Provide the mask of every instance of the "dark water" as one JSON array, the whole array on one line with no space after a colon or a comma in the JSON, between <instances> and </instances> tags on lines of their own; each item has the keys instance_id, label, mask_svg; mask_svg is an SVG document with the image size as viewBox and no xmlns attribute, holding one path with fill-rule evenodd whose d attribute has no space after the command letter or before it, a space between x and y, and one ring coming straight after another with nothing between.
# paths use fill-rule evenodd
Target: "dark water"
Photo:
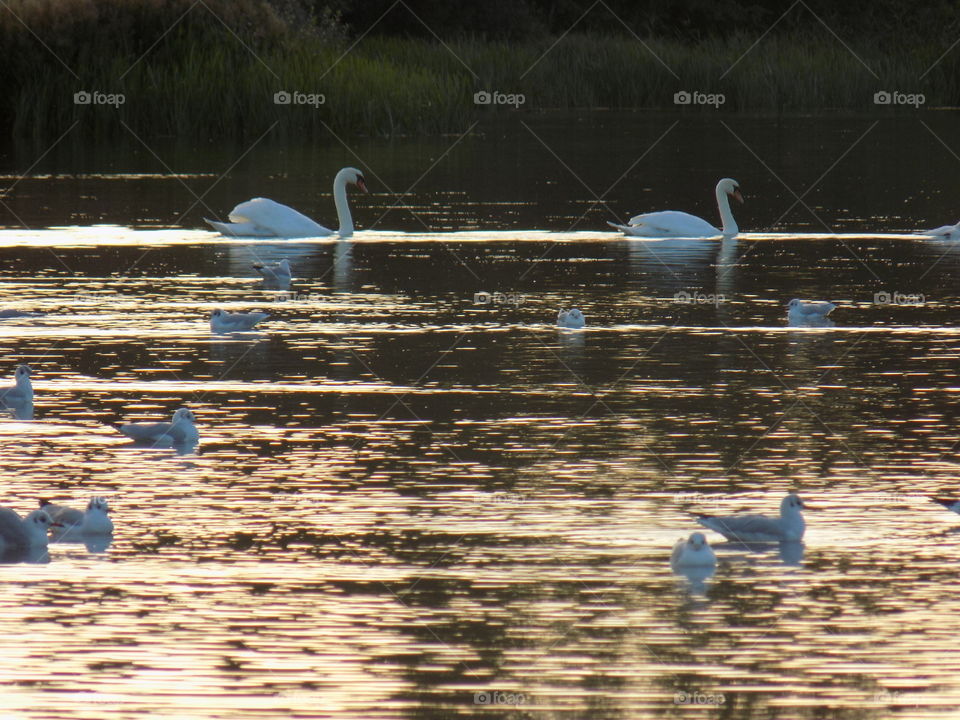
<instances>
[{"instance_id":1,"label":"dark water","mask_svg":"<svg viewBox=\"0 0 960 720\"><path fill-rule=\"evenodd\" d=\"M960 695L954 625L960 520L924 496L957 489L958 253L955 246L902 233L959 220L950 197L957 162L918 120L724 118L683 118L609 195L612 212L589 204L675 121L598 114L583 120L527 117L529 126L482 128L442 155L456 139L353 143L364 164L337 146L260 145L217 182L245 148L184 148L157 140L155 150L184 182L168 177L144 147L79 148L64 140L0 200L0 307L45 312L45 316L0 321L5 377L20 360L34 367L35 420L0 422L7 505L25 512L42 496L81 505L90 494L109 497L118 531L106 552L53 543L44 562L1 566L0 717L632 718L637 717L952 718ZM329 178L345 163L364 167L374 194L352 198L359 232L353 242L230 242L201 229L201 217L254 195L271 196L333 223ZM709 533L721 563L702 586L670 574L670 547L695 528L691 512L772 512L791 487L812 504L802 555L736 547ZM711 187L723 174L738 178L746 193L739 240L649 243L604 231L604 220L671 205L714 219ZM130 447L109 423L166 417L184 403L197 413L202 443L195 454ZM212 337L205 318L217 306L271 313L259 335ZM793 297L834 300L833 328L787 329L784 303ZM296 277L289 294L263 289L249 263L287 257ZM552 325L559 306L582 308L588 329L560 332ZM7 164L6 187L41 154L20 146ZM781 217L795 198L729 130L733 131L808 204ZM924 121L950 145L959 132L931 113ZM476 303L480 291L503 293L502 302Z\"/></svg>"}]
</instances>

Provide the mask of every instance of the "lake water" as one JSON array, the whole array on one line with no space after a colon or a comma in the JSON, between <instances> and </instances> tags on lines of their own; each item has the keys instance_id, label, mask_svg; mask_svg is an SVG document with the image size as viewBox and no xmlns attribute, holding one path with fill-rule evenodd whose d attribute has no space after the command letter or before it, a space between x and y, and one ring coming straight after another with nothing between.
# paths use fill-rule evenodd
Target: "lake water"
<instances>
[{"instance_id":1,"label":"lake water","mask_svg":"<svg viewBox=\"0 0 960 720\"><path fill-rule=\"evenodd\" d=\"M18 145L0 158L0 307L47 314L0 321L2 375L25 361L34 369L35 419L0 421L6 504L24 513L42 497L82 506L91 494L108 497L117 529L107 550L57 542L36 562L0 565L0 718L438 718L949 718L960 701L960 663L955 632L960 519L925 497L958 490L959 245L911 237L914 230L960 221L954 190L960 134L953 114L914 117L534 116L477 126L469 137L304 144L268 137L256 146L186 148L162 139L130 138L109 147ZM270 196L335 225L329 181L344 164L363 167L373 194L351 197L359 233L353 241L228 241L202 228L202 220L254 195ZM708 532L720 563L702 584L670 573L670 546L696 528L693 512L773 512L789 489L799 489L811 506L803 551L735 546ZM643 242L608 232L604 222L652 209L684 208L716 222L712 187L722 175L739 179L747 201L734 209L744 235L728 241ZM195 410L202 439L197 453L131 447L111 423L166 418L182 404ZM206 319L213 307L270 312L258 335L211 336ZM792 297L834 300L833 328L787 329L785 304ZM250 263L286 257L295 271L290 294L263 288ZM582 308L588 329L560 332L553 324L559 306Z\"/></svg>"}]
</instances>

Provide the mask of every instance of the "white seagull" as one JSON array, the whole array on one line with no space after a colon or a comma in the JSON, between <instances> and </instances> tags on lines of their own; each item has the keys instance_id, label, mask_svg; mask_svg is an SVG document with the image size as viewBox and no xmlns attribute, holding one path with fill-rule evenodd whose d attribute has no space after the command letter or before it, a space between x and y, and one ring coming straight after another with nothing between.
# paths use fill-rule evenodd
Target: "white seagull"
<instances>
[{"instance_id":1,"label":"white seagull","mask_svg":"<svg viewBox=\"0 0 960 720\"><path fill-rule=\"evenodd\" d=\"M558 312L556 325L560 327L575 329L583 328L586 324L584 315L578 308L573 308L569 310L562 309Z\"/></svg>"},{"instance_id":2,"label":"white seagull","mask_svg":"<svg viewBox=\"0 0 960 720\"><path fill-rule=\"evenodd\" d=\"M171 422L145 423L125 423L118 428L121 433L138 442L147 442L159 445L193 445L199 441L199 433L194 424L195 418L193 412L186 408L180 408L173 414Z\"/></svg>"},{"instance_id":3,"label":"white seagull","mask_svg":"<svg viewBox=\"0 0 960 720\"><path fill-rule=\"evenodd\" d=\"M15 371L15 385L0 388L0 403L8 407L14 407L30 403L32 403L34 395L31 380L30 381L31 371L27 364L20 364Z\"/></svg>"},{"instance_id":4,"label":"white seagull","mask_svg":"<svg viewBox=\"0 0 960 720\"><path fill-rule=\"evenodd\" d=\"M64 535L70 532L78 532L82 534L108 534L113 532L114 526L108 514L109 509L106 499L101 497L92 497L88 503L87 508L83 511L52 503L47 500L40 500L41 509L49 515L53 522L63 526L57 535Z\"/></svg>"},{"instance_id":5,"label":"white seagull","mask_svg":"<svg viewBox=\"0 0 960 720\"><path fill-rule=\"evenodd\" d=\"M53 523L48 513L43 510L34 510L23 519L14 511L7 508L0 508L0 548L7 549L26 549L44 547L48 544L48 536L47 532Z\"/></svg>"},{"instance_id":6,"label":"white seagull","mask_svg":"<svg viewBox=\"0 0 960 720\"><path fill-rule=\"evenodd\" d=\"M671 559L671 567L675 570L682 568L703 567L714 567L716 563L716 557L704 534L700 532L694 532L686 539L679 539L673 549Z\"/></svg>"},{"instance_id":7,"label":"white seagull","mask_svg":"<svg viewBox=\"0 0 960 720\"><path fill-rule=\"evenodd\" d=\"M757 514L742 514L726 516L698 515L698 523L721 534L729 540L741 542L767 542L798 541L802 539L805 529L805 524L801 511L805 506L802 500L795 492L791 492L781 502L779 519Z\"/></svg>"},{"instance_id":8,"label":"white seagull","mask_svg":"<svg viewBox=\"0 0 960 720\"><path fill-rule=\"evenodd\" d=\"M265 283L288 287L292 279L292 275L290 265L288 259L284 259L277 263L267 264L256 263L251 266L260 273Z\"/></svg>"},{"instance_id":9,"label":"white seagull","mask_svg":"<svg viewBox=\"0 0 960 720\"><path fill-rule=\"evenodd\" d=\"M821 326L831 322L826 318L837 306L829 301L810 301L794 298L787 303L788 313L788 324L792 326Z\"/></svg>"},{"instance_id":10,"label":"white seagull","mask_svg":"<svg viewBox=\"0 0 960 720\"><path fill-rule=\"evenodd\" d=\"M225 334L252 330L260 322L268 318L268 314L260 312L244 313L231 313L219 308L212 311L210 319L211 331L216 334Z\"/></svg>"}]
</instances>

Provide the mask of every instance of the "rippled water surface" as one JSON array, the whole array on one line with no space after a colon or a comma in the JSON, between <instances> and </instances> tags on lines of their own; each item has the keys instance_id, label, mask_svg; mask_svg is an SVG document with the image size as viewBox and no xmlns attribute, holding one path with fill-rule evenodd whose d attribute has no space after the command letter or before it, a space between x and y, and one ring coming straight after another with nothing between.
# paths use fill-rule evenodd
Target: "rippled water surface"
<instances>
[{"instance_id":1,"label":"rippled water surface","mask_svg":"<svg viewBox=\"0 0 960 720\"><path fill-rule=\"evenodd\" d=\"M643 242L603 231L602 217L566 233L575 214L557 199L555 221L534 232L483 221L508 199L452 203L447 216L471 219L458 233L417 226L361 231L353 241L230 242L193 224L175 228L169 196L156 230L127 207L106 204L106 215L128 213L123 225L84 224L57 209L80 183L75 174L28 179L4 200L25 222L5 215L0 237L0 307L45 314L0 321L2 374L27 361L34 370L35 419L0 421L5 504L26 512L42 497L82 505L91 494L109 497L117 529L107 550L60 542L32 562L0 565L0 717L633 718L637 717L814 718L954 717L960 697L960 654L955 650L960 519L925 497L957 490L960 335L955 314L960 254L953 245L892 233L958 219L850 214L847 221L873 234L746 233L735 241ZM804 548L738 547L709 532L720 562L716 574L702 583L670 574L670 546L696 528L695 512L774 512L784 492L795 487L811 505ZM163 419L183 404L195 409L202 442L196 452L133 447L112 426L121 421ZM785 303L793 296L836 301L832 328L787 329ZM260 333L213 337L205 320L214 307L269 312ZM263 288L250 263L289 258L296 278L287 293ZM148 207L137 182L161 189L171 179L98 179ZM585 331L554 328L557 308L571 304L587 314ZM772 201L747 197L745 229L753 228L749 207L773 222ZM373 195L357 224L394 201ZM412 212L430 212L437 194L411 202ZM250 195L230 179L236 201Z\"/></svg>"}]
</instances>

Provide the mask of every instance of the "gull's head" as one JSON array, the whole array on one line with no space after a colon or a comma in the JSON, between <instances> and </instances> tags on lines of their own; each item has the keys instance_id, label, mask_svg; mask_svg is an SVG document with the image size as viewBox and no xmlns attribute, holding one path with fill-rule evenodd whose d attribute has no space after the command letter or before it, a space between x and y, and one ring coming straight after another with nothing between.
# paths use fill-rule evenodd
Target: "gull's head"
<instances>
[{"instance_id":1,"label":"gull's head","mask_svg":"<svg viewBox=\"0 0 960 720\"><path fill-rule=\"evenodd\" d=\"M687 543L691 548L697 551L704 549L707 545L707 540L704 534L700 532L694 532L689 537Z\"/></svg>"},{"instance_id":2,"label":"gull's head","mask_svg":"<svg viewBox=\"0 0 960 720\"><path fill-rule=\"evenodd\" d=\"M718 194L722 193L737 200L741 205L744 201L740 189L739 183L735 180L730 178L724 178L719 181L717 187Z\"/></svg>"},{"instance_id":3,"label":"gull's head","mask_svg":"<svg viewBox=\"0 0 960 720\"><path fill-rule=\"evenodd\" d=\"M53 524L51 517L44 509L37 509L28 514L25 520L26 523L41 530L45 533L48 528Z\"/></svg>"},{"instance_id":4,"label":"gull's head","mask_svg":"<svg viewBox=\"0 0 960 720\"><path fill-rule=\"evenodd\" d=\"M172 423L187 422L191 423L195 422L195 416L193 412L187 408L178 408L173 415Z\"/></svg>"},{"instance_id":5,"label":"gull's head","mask_svg":"<svg viewBox=\"0 0 960 720\"><path fill-rule=\"evenodd\" d=\"M806 507L806 506L802 500L796 492L791 492L781 501L781 514L799 512Z\"/></svg>"},{"instance_id":6,"label":"gull's head","mask_svg":"<svg viewBox=\"0 0 960 720\"><path fill-rule=\"evenodd\" d=\"M788 309L792 310L796 309L800 307L800 300L796 298L789 300L787 305Z\"/></svg>"},{"instance_id":7,"label":"gull's head","mask_svg":"<svg viewBox=\"0 0 960 720\"><path fill-rule=\"evenodd\" d=\"M584 321L584 317L582 312L576 308L572 308L567 315L569 319L575 322L580 322Z\"/></svg>"},{"instance_id":8,"label":"gull's head","mask_svg":"<svg viewBox=\"0 0 960 720\"><path fill-rule=\"evenodd\" d=\"M105 514L107 514L109 509L106 498L100 497L93 497L88 501L87 511L98 512Z\"/></svg>"},{"instance_id":9,"label":"gull's head","mask_svg":"<svg viewBox=\"0 0 960 720\"><path fill-rule=\"evenodd\" d=\"M15 379L18 381L25 380L31 376L31 370L29 366L25 364L21 364L16 368L15 373Z\"/></svg>"},{"instance_id":10,"label":"gull's head","mask_svg":"<svg viewBox=\"0 0 960 720\"><path fill-rule=\"evenodd\" d=\"M211 319L216 319L225 316L225 311L219 308L212 310Z\"/></svg>"}]
</instances>

